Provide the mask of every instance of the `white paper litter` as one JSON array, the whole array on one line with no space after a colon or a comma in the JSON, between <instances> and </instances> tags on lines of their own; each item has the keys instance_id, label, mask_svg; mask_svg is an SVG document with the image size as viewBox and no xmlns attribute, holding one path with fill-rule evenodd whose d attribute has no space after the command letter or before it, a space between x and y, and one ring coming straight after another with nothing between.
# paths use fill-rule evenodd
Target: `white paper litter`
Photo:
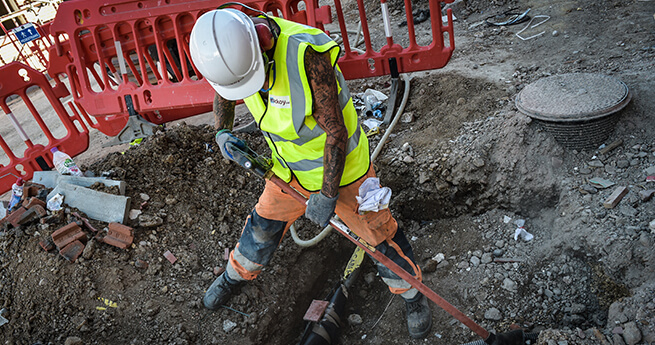
<instances>
[{"instance_id":1,"label":"white paper litter","mask_svg":"<svg viewBox=\"0 0 655 345\"><path fill-rule=\"evenodd\" d=\"M51 211L54 211L61 210L64 198L63 194L58 193L49 200L47 202L47 209Z\"/></svg>"},{"instance_id":2,"label":"white paper litter","mask_svg":"<svg viewBox=\"0 0 655 345\"><path fill-rule=\"evenodd\" d=\"M388 207L392 192L389 187L381 187L378 178L370 177L365 180L359 188L359 194L356 198L359 204L358 213L363 214L370 211L377 212Z\"/></svg>"}]
</instances>

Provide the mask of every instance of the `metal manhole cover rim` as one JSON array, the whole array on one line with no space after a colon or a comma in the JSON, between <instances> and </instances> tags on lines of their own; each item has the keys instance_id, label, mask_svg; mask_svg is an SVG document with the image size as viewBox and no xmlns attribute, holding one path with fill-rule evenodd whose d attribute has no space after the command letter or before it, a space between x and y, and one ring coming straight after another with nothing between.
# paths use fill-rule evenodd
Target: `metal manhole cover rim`
<instances>
[{"instance_id":1,"label":"metal manhole cover rim","mask_svg":"<svg viewBox=\"0 0 655 345\"><path fill-rule=\"evenodd\" d=\"M631 91L624 82L614 77L595 73L579 73L582 74L588 74L610 78L614 81L623 86L625 92L622 98L614 105L594 111L590 111L583 114L576 114L576 118L565 118L563 114L555 114L526 108L521 101L521 96L525 88L520 92L517 95L514 102L518 110L530 117L547 122L560 123L584 122L591 121L611 115L623 109L630 102L632 95ZM569 74L555 75L553 77L575 74L570 72Z\"/></svg>"}]
</instances>

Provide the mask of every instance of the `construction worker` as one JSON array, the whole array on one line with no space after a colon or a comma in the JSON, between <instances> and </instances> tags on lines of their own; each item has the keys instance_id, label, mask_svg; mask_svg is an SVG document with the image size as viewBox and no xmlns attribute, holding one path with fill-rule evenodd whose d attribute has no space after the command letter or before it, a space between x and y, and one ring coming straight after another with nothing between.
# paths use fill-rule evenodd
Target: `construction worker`
<instances>
[{"instance_id":1,"label":"construction worker","mask_svg":"<svg viewBox=\"0 0 655 345\"><path fill-rule=\"evenodd\" d=\"M376 176L370 161L368 140L358 123L358 117L342 73L336 63L340 47L321 30L282 19L269 17L264 13L256 17L250 17L235 9L227 8L210 11L198 18L190 37L191 57L198 70L215 90L214 111L217 130L216 140L225 159L234 159L225 144L246 145L231 133L237 100L243 99L272 150L273 173L310 198L307 205L302 205L268 180L264 191L254 209L247 218L239 242L230 254L228 268L210 286L203 298L205 307L214 310L227 302L230 297L244 282L253 280L270 261L283 236L295 220L303 215L320 226L326 226L335 212L354 232L419 280L421 276L420 268L415 264L411 246L388 209L359 215L356 197L359 187L367 178ZM426 297L390 270L378 263L378 272L393 294L400 294L405 301L409 335L415 338L423 338L429 333L432 323L431 312Z\"/></svg>"}]
</instances>

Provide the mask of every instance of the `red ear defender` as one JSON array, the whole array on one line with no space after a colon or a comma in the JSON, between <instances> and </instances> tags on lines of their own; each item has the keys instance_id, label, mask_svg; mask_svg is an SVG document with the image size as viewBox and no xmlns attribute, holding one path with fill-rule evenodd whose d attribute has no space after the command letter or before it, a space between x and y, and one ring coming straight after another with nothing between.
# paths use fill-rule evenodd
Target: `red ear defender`
<instances>
[{"instance_id":1,"label":"red ear defender","mask_svg":"<svg viewBox=\"0 0 655 345\"><path fill-rule=\"evenodd\" d=\"M255 26L257 33L259 44L262 50L263 51L267 51L273 48L274 44L274 38L270 28L266 25L262 23L255 24Z\"/></svg>"}]
</instances>

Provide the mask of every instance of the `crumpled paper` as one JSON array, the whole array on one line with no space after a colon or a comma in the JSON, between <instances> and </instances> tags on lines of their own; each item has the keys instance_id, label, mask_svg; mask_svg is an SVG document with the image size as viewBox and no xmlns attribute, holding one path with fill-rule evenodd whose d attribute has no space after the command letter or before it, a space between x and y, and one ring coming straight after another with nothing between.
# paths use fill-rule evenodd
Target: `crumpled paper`
<instances>
[{"instance_id":1,"label":"crumpled paper","mask_svg":"<svg viewBox=\"0 0 655 345\"><path fill-rule=\"evenodd\" d=\"M380 185L379 178L371 177L365 180L359 188L359 194L356 198L359 204L358 212L361 214L372 211L373 212L377 212L386 208L388 208L392 192L389 187L381 187Z\"/></svg>"},{"instance_id":2,"label":"crumpled paper","mask_svg":"<svg viewBox=\"0 0 655 345\"><path fill-rule=\"evenodd\" d=\"M49 200L47 202L47 209L51 211L55 211L63 209L62 208L61 204L62 205L64 200L64 196L62 194L58 193Z\"/></svg>"},{"instance_id":3,"label":"crumpled paper","mask_svg":"<svg viewBox=\"0 0 655 345\"><path fill-rule=\"evenodd\" d=\"M529 241L533 239L534 237L533 235L528 232L524 229L525 220L521 219L519 219L515 221L516 226L517 224L517 229L515 230L514 239L517 241L519 237L525 241Z\"/></svg>"}]
</instances>

